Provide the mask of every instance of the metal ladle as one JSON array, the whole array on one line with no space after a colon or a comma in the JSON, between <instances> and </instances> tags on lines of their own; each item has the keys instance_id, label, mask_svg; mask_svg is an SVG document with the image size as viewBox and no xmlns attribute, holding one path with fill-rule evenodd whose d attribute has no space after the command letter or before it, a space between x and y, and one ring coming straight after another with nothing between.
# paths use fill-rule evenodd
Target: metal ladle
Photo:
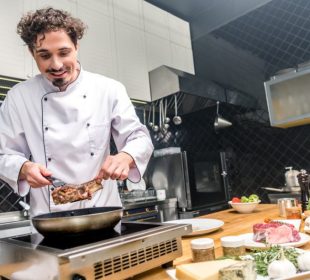
<instances>
[{"instance_id":1,"label":"metal ladle","mask_svg":"<svg viewBox=\"0 0 310 280\"><path fill-rule=\"evenodd\" d=\"M175 107L175 116L173 118L173 123L176 125L180 125L182 122L182 120L180 116L178 116L178 112L177 109L178 111L177 97L178 96L174 95Z\"/></svg>"},{"instance_id":2,"label":"metal ladle","mask_svg":"<svg viewBox=\"0 0 310 280\"><path fill-rule=\"evenodd\" d=\"M148 116L148 124L150 128L153 128L153 122L151 120L152 109L152 105L150 105L150 108Z\"/></svg>"},{"instance_id":3,"label":"metal ladle","mask_svg":"<svg viewBox=\"0 0 310 280\"><path fill-rule=\"evenodd\" d=\"M165 135L167 131L170 126L168 123L170 122L170 118L167 117L167 100L165 100L165 105L163 101L161 105L162 107L162 122L163 130L166 132L164 133Z\"/></svg>"},{"instance_id":4,"label":"metal ladle","mask_svg":"<svg viewBox=\"0 0 310 280\"><path fill-rule=\"evenodd\" d=\"M158 132L159 128L158 125L155 124L155 105L153 105L153 127L152 128L154 132Z\"/></svg>"},{"instance_id":5,"label":"metal ladle","mask_svg":"<svg viewBox=\"0 0 310 280\"><path fill-rule=\"evenodd\" d=\"M164 119L164 123L167 124L170 122L170 119L167 115L167 107L168 109L167 99L165 99L165 104L164 117L165 115Z\"/></svg>"},{"instance_id":6,"label":"metal ladle","mask_svg":"<svg viewBox=\"0 0 310 280\"><path fill-rule=\"evenodd\" d=\"M219 101L217 101L217 112L214 124L215 131L217 131L217 130L231 126L232 124L231 122L227 120L222 117L221 116L219 113Z\"/></svg>"}]
</instances>

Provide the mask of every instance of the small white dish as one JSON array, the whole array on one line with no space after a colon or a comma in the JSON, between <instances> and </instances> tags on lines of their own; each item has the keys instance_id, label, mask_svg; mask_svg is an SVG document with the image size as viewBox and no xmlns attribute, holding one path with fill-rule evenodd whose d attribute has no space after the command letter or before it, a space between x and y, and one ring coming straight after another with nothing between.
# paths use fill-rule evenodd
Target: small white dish
<instances>
[{"instance_id":1,"label":"small white dish","mask_svg":"<svg viewBox=\"0 0 310 280\"><path fill-rule=\"evenodd\" d=\"M193 236L205 234L216 231L224 225L224 222L220 220L214 219L201 219L197 218L195 219L181 219L177 220L167 221L164 223L168 223L187 224L191 224L192 226L192 233L191 233L185 236Z\"/></svg>"},{"instance_id":2,"label":"small white dish","mask_svg":"<svg viewBox=\"0 0 310 280\"><path fill-rule=\"evenodd\" d=\"M230 201L228 202L232 207L235 210L240 213L245 214L251 213L255 210L257 206L261 201L260 200L256 202L242 202L238 203Z\"/></svg>"}]
</instances>

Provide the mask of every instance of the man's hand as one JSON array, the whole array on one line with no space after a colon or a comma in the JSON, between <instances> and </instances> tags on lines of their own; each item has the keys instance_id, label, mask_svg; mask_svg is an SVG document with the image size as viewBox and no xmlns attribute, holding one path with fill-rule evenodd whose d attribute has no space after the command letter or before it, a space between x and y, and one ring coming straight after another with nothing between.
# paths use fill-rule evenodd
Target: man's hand
<instances>
[{"instance_id":1,"label":"man's hand","mask_svg":"<svg viewBox=\"0 0 310 280\"><path fill-rule=\"evenodd\" d=\"M35 163L28 161L23 164L23 165L20 171L19 180L26 180L31 187L36 188L48 185L50 184L50 181L43 177L46 176L51 176L52 174L45 166Z\"/></svg>"},{"instance_id":2,"label":"man's hand","mask_svg":"<svg viewBox=\"0 0 310 280\"><path fill-rule=\"evenodd\" d=\"M133 158L128 154L124 152L121 152L117 154L112 156L112 155L108 156L104 162L99 173L96 178L99 183L103 179L110 179L114 180L118 179L119 180L123 180L127 179L129 171L131 167L135 166L135 164Z\"/></svg>"}]
</instances>

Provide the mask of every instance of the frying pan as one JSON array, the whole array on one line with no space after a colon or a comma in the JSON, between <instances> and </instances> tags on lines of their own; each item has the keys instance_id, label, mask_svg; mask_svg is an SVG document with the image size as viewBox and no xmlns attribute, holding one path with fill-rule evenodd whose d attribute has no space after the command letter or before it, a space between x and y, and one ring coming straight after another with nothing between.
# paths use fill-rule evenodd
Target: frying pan
<instances>
[{"instance_id":1,"label":"frying pan","mask_svg":"<svg viewBox=\"0 0 310 280\"><path fill-rule=\"evenodd\" d=\"M73 234L106 229L113 229L115 225L119 222L122 216L123 208L121 207L95 207L91 208L87 208L66 211L62 211L39 215L32 218L32 222L37 231L41 233L44 236L48 235L63 234Z\"/></svg>"}]
</instances>

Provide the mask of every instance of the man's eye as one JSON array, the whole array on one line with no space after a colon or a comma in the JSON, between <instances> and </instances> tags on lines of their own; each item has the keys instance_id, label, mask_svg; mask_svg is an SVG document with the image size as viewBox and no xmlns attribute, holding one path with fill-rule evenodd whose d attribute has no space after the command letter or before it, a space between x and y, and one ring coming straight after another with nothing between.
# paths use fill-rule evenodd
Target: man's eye
<instances>
[{"instance_id":1,"label":"man's eye","mask_svg":"<svg viewBox=\"0 0 310 280\"><path fill-rule=\"evenodd\" d=\"M46 54L42 54L44 55L40 55L41 58L46 59L50 58L50 55Z\"/></svg>"},{"instance_id":2,"label":"man's eye","mask_svg":"<svg viewBox=\"0 0 310 280\"><path fill-rule=\"evenodd\" d=\"M61 51L60 56L64 57L69 55L70 52L62 52Z\"/></svg>"}]
</instances>

